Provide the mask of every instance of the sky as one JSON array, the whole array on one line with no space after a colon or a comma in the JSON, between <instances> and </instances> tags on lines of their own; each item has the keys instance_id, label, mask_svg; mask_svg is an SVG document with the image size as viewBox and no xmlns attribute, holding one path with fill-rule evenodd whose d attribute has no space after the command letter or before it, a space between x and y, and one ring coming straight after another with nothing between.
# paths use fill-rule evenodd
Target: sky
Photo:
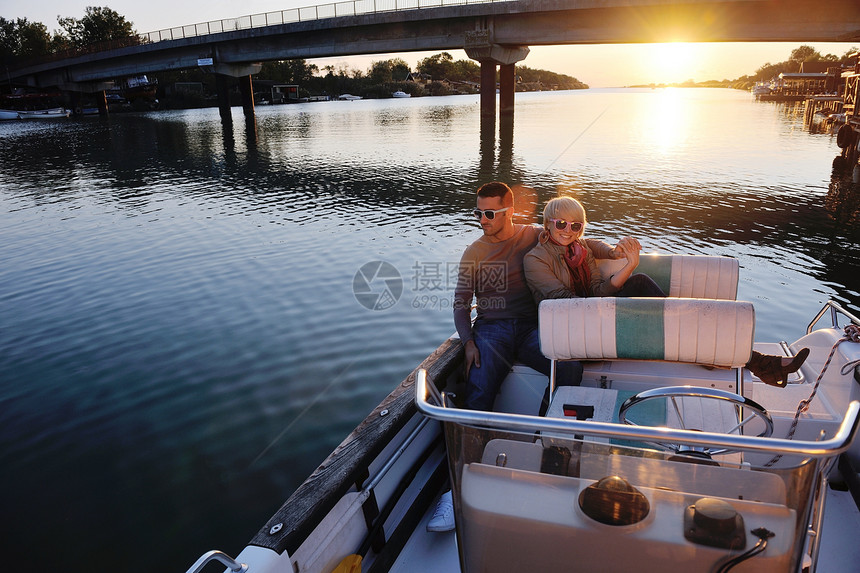
<instances>
[{"instance_id":1,"label":"sky","mask_svg":"<svg viewBox=\"0 0 860 573\"><path fill-rule=\"evenodd\" d=\"M644 84L731 79L754 73L762 64L785 61L800 43L712 43L708 44L637 44L550 46L532 46L529 56L519 64L535 69L542 69L573 76L592 87L613 87ZM185 25L327 3L319 0L246 0L239 2L224 0L102 0L3 0L0 15L8 20L20 18L45 24L50 32L58 29L57 16L83 18L87 6L106 6L124 16L140 34ZM331 65L367 71L372 62L400 56L414 69L418 61L437 52L415 52L409 53L308 60L320 66ZM857 43L808 43L824 55L830 53L841 56ZM451 50L451 54L456 60L468 58L463 50Z\"/></svg>"}]
</instances>

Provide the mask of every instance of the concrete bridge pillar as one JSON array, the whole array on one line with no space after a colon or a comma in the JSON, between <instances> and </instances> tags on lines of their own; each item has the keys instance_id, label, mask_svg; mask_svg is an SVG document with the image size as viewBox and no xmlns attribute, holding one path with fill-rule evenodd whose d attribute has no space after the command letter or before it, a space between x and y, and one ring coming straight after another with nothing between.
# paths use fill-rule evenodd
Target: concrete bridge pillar
<instances>
[{"instance_id":1,"label":"concrete bridge pillar","mask_svg":"<svg viewBox=\"0 0 860 573\"><path fill-rule=\"evenodd\" d=\"M222 123L232 125L232 119L227 76L220 74L216 74L215 79L216 88L219 111Z\"/></svg>"},{"instance_id":2,"label":"concrete bridge pillar","mask_svg":"<svg viewBox=\"0 0 860 573\"><path fill-rule=\"evenodd\" d=\"M97 108L100 116L108 116L108 108L105 89L94 93Z\"/></svg>"},{"instance_id":3,"label":"concrete bridge pillar","mask_svg":"<svg viewBox=\"0 0 860 573\"><path fill-rule=\"evenodd\" d=\"M486 118L490 118L494 120L496 113L495 105L496 103L496 63L490 60L484 60L480 62L481 72L480 101L480 111L482 120Z\"/></svg>"},{"instance_id":4,"label":"concrete bridge pillar","mask_svg":"<svg viewBox=\"0 0 860 573\"><path fill-rule=\"evenodd\" d=\"M515 78L515 64L503 64L499 66L499 82L500 104L500 116L513 116L514 108Z\"/></svg>"},{"instance_id":5,"label":"concrete bridge pillar","mask_svg":"<svg viewBox=\"0 0 860 573\"><path fill-rule=\"evenodd\" d=\"M216 89L218 97L220 115L223 123L232 122L230 107L229 89L227 77L234 77L239 78L239 87L242 98L242 104L247 121L252 121L254 117L253 92L251 75L259 72L262 64L258 63L246 64L228 64L215 62L210 69L216 76Z\"/></svg>"},{"instance_id":6,"label":"concrete bridge pillar","mask_svg":"<svg viewBox=\"0 0 860 573\"><path fill-rule=\"evenodd\" d=\"M470 58L479 61L481 65L481 118L495 118L496 70L497 65L501 65L501 70L499 90L501 112L506 115L512 115L514 107L514 64L525 59L530 49L526 46L505 46L493 43L491 39L491 32L488 28L466 34L465 51Z\"/></svg>"}]
</instances>

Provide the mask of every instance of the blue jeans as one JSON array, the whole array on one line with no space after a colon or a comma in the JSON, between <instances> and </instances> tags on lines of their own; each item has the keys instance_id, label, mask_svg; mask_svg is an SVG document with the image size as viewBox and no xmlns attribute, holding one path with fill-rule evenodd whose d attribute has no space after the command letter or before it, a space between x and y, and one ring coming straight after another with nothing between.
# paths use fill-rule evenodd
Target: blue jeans
<instances>
[{"instance_id":1,"label":"blue jeans","mask_svg":"<svg viewBox=\"0 0 860 573\"><path fill-rule=\"evenodd\" d=\"M470 409L486 411L491 410L495 397L514 362L518 361L549 377L551 361L543 355L540 349L537 320L509 319L485 320L478 319L473 326L473 339L479 351L481 367L471 366L467 383L465 406ZM574 360L557 363L557 385L579 385L582 377L582 365ZM548 396L548 387L544 397L544 403Z\"/></svg>"},{"instance_id":2,"label":"blue jeans","mask_svg":"<svg viewBox=\"0 0 860 573\"><path fill-rule=\"evenodd\" d=\"M666 295L653 279L646 274L638 273L630 276L623 286L615 295L617 297L666 297Z\"/></svg>"}]
</instances>

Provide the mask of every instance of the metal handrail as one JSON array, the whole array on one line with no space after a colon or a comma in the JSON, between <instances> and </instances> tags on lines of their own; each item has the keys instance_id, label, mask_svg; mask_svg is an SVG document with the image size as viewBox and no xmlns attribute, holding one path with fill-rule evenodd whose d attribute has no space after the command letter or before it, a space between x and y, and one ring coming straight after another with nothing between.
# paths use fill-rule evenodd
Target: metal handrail
<instances>
[{"instance_id":1,"label":"metal handrail","mask_svg":"<svg viewBox=\"0 0 860 573\"><path fill-rule=\"evenodd\" d=\"M248 570L248 565L243 563L239 563L228 555L220 551L214 550L208 552L202 556L188 569L186 573L200 573L207 564L212 561L218 561L235 573L242 573Z\"/></svg>"},{"instance_id":2,"label":"metal handrail","mask_svg":"<svg viewBox=\"0 0 860 573\"><path fill-rule=\"evenodd\" d=\"M218 33L338 17L442 7L492 3L511 0L348 0L340 2L331 3L242 16L174 27L145 33L139 35L144 42L155 42L188 38Z\"/></svg>"},{"instance_id":3,"label":"metal handrail","mask_svg":"<svg viewBox=\"0 0 860 573\"><path fill-rule=\"evenodd\" d=\"M318 20L330 18L435 8L479 4L509 2L514 0L347 0L342 2L324 4L249 15L178 26L95 43L80 47L66 49L43 56L25 59L16 64L19 68L117 49L174 40L178 40L234 31Z\"/></svg>"},{"instance_id":4,"label":"metal handrail","mask_svg":"<svg viewBox=\"0 0 860 573\"><path fill-rule=\"evenodd\" d=\"M474 426L524 432L547 431L642 441L678 443L697 446L727 448L736 450L805 456L819 458L834 456L847 450L856 434L860 420L860 401L853 401L849 404L842 423L834 436L828 440L816 441L806 441L734 435L657 427L633 426L605 422L572 420L524 415L440 407L427 402L427 374L423 368L416 374L416 406L424 415L442 421Z\"/></svg>"},{"instance_id":5,"label":"metal handrail","mask_svg":"<svg viewBox=\"0 0 860 573\"><path fill-rule=\"evenodd\" d=\"M852 314L847 311L835 301L828 300L819 312L808 325L806 333L810 334L817 323L824 315L830 309L832 328L839 328L838 319L838 315L840 313L850 320L854 324L860 326L860 320Z\"/></svg>"}]
</instances>

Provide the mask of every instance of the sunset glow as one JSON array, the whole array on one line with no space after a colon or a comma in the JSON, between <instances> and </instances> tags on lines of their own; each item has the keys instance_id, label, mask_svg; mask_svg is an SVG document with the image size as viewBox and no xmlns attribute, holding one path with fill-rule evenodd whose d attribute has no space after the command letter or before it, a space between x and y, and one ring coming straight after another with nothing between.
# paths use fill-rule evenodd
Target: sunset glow
<instances>
[{"instance_id":1,"label":"sunset glow","mask_svg":"<svg viewBox=\"0 0 860 573\"><path fill-rule=\"evenodd\" d=\"M695 62L694 57L694 44L675 42L673 43L653 44L646 46L653 53L653 71L656 77L675 77L680 78L672 81L685 81L693 76Z\"/></svg>"}]
</instances>

